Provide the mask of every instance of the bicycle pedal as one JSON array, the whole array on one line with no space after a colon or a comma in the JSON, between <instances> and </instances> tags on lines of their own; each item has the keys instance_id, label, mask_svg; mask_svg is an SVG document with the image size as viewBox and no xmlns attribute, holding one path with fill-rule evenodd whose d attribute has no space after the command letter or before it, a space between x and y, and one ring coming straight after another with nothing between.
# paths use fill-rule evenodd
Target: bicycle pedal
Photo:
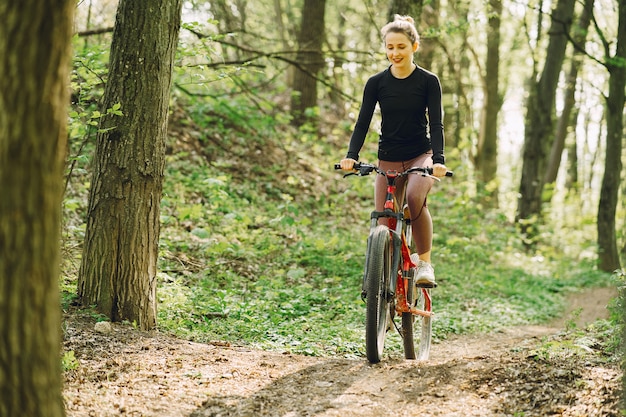
<instances>
[{"instance_id":1,"label":"bicycle pedal","mask_svg":"<svg viewBox=\"0 0 626 417\"><path fill-rule=\"evenodd\" d=\"M421 288L423 288L430 289L438 287L436 283L418 283L417 282L416 287Z\"/></svg>"}]
</instances>

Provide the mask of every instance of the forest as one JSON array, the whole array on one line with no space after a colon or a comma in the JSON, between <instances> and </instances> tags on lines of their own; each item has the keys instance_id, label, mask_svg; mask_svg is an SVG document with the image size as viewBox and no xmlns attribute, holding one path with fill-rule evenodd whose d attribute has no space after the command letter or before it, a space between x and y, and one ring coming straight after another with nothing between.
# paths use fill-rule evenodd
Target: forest
<instances>
[{"instance_id":1,"label":"forest","mask_svg":"<svg viewBox=\"0 0 626 417\"><path fill-rule=\"evenodd\" d=\"M626 408L622 400L626 263L626 205L624 111L626 83L626 0L371 0L362 1L305 0L24 0L0 5L0 113L0 416L340 416L378 416L408 413L454 416L620 416ZM455 175L436 183L427 200L434 224L433 261L439 286L433 290L432 353L428 362L404 360L401 337L390 334L381 364L367 364L364 341L365 310L361 290L373 192L373 177L346 176L333 168L346 154L368 79L389 66L379 30L397 14L413 16L420 37L414 63L438 76L442 89L446 165ZM381 118L377 108L360 155L362 161L376 164Z\"/></svg>"}]
</instances>

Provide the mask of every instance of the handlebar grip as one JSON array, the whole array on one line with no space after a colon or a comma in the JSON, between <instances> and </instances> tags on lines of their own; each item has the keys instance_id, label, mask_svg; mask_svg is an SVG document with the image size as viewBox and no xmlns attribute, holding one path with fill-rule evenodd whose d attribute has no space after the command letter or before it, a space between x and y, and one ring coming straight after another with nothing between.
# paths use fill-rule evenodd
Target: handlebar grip
<instances>
[{"instance_id":1,"label":"handlebar grip","mask_svg":"<svg viewBox=\"0 0 626 417\"><path fill-rule=\"evenodd\" d=\"M418 168L419 171L428 173L429 175L433 175L433 168L431 167L427 167L429 168ZM446 177L450 177L454 176L454 172L452 171L446 171L445 175Z\"/></svg>"},{"instance_id":2,"label":"handlebar grip","mask_svg":"<svg viewBox=\"0 0 626 417\"><path fill-rule=\"evenodd\" d=\"M353 168L353 169L357 170L360 169L361 165L361 163L357 161L357 162L354 163ZM339 163L335 163L334 165L334 169L337 170L341 170L341 166Z\"/></svg>"}]
</instances>

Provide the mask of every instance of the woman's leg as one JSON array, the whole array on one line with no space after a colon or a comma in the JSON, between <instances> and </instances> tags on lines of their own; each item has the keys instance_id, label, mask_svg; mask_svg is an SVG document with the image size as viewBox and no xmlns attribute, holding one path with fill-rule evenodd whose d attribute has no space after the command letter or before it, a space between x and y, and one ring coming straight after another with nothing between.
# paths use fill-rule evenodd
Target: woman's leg
<instances>
[{"instance_id":1,"label":"woman's leg","mask_svg":"<svg viewBox=\"0 0 626 417\"><path fill-rule=\"evenodd\" d=\"M412 234L416 249L420 259L425 261L430 262L430 255L432 247L433 227L432 218L427 206L427 197L432 187L434 180L417 174L409 175L406 188L407 201L411 215ZM420 156L413 162L414 166L432 166L432 154L428 153Z\"/></svg>"},{"instance_id":2,"label":"woman's leg","mask_svg":"<svg viewBox=\"0 0 626 417\"><path fill-rule=\"evenodd\" d=\"M407 201L411 215L412 236L418 256L416 282L420 284L435 285L435 281L434 270L431 264L431 256L433 232L433 227L432 218L427 206L427 196L434 182L433 179L416 174L408 176L406 191ZM431 154L424 154L417 158L413 166L432 166Z\"/></svg>"}]
</instances>

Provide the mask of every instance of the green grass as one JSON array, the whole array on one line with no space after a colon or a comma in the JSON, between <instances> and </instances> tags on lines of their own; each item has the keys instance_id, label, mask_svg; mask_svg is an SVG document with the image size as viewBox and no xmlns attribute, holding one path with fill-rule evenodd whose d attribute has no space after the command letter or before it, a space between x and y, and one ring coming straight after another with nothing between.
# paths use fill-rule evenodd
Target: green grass
<instances>
[{"instance_id":1,"label":"green grass","mask_svg":"<svg viewBox=\"0 0 626 417\"><path fill-rule=\"evenodd\" d=\"M343 179L336 173L324 174L322 180L329 183L329 193L320 195L291 185L272 184L274 193L257 192L264 184L236 180L205 165L190 166L182 160L170 160L163 210L159 294L159 327L163 331L197 341L221 340L266 349L325 356L363 356L364 306L360 297L362 272L370 206L371 180L358 178ZM451 181L432 193L429 202L435 221L434 261L440 285L434 292L435 318L433 322L435 340L442 340L453 334L490 331L509 326L545 322L561 313L567 292L585 286L609 284L609 276L595 271L591 264L572 265L571 260L526 255L521 249L514 228L502 214L486 214L469 202ZM393 334L388 343L389 351L402 351L399 337Z\"/></svg>"},{"instance_id":2,"label":"green grass","mask_svg":"<svg viewBox=\"0 0 626 417\"><path fill-rule=\"evenodd\" d=\"M177 91L175 103L182 112L172 111L170 122L174 131L197 142L170 143L174 153L168 157L162 201L158 291L158 324L161 331L196 341L219 340L266 349L327 356L364 356L364 304L360 299L362 272L372 199L373 177L344 179L331 168L343 154L351 126L345 121L324 121L325 137L308 127L290 131L287 114L259 107L257 102L227 93L225 100L183 96ZM600 274L588 260L594 249L595 219L567 217L576 227L556 233L544 228L541 240L557 244L540 247L537 253L526 254L508 214L480 206L465 166L452 166L457 175L436 185L428 199L435 224L433 258L439 286L434 292L434 339L441 340L455 334L492 331L505 326L544 322L561 313L568 292L589 286L612 285L609 274ZM102 93L101 77L106 73L107 47L93 46L77 57L72 84L78 99L70 116L70 161L74 161L64 202L63 263L60 284L64 306L74 302L83 239L91 168L89 164L97 121L96 105ZM364 161L375 161L376 134L372 131L361 154ZM389 338L387 348L391 352L402 350L398 335ZM447 153L451 162L464 160L454 147ZM587 255L578 259L569 257L584 251Z\"/></svg>"},{"instance_id":3,"label":"green grass","mask_svg":"<svg viewBox=\"0 0 626 417\"><path fill-rule=\"evenodd\" d=\"M360 297L364 254L371 206L372 178L344 178L330 169L306 174L261 171L253 182L232 176L232 170L209 165L198 160L190 164L188 155L177 155L168 161L162 208L158 293L158 324L160 330L186 339L204 342L217 340L264 349L323 356L364 357L364 304ZM460 177L435 187L428 201L434 216L435 231L433 259L440 286L433 291L435 317L433 321L434 340L439 341L455 334L492 331L507 326L545 322L561 313L567 292L591 285L610 285L610 276L596 271L592 265L567 259L553 251L543 256L525 254L517 238L515 229L505 216L496 212L486 212L466 197ZM69 263L60 286L65 299L71 300L77 265ZM80 240L83 229L69 218L66 239ZM402 349L399 337L395 334L388 338L387 351L400 353ZM72 215L84 211L74 196L66 209Z\"/></svg>"}]
</instances>

